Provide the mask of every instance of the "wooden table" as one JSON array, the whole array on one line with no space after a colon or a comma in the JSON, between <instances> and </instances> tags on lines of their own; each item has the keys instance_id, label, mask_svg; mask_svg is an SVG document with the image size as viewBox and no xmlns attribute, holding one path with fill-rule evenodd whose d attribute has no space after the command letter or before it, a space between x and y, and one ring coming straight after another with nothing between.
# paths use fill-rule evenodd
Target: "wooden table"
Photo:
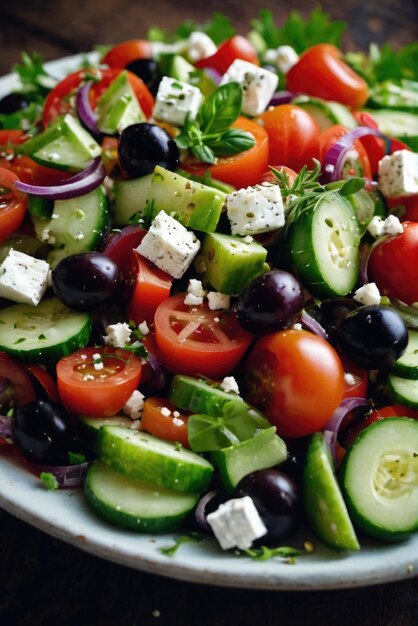
<instances>
[{"instance_id":1,"label":"wooden table","mask_svg":"<svg viewBox=\"0 0 418 626\"><path fill-rule=\"evenodd\" d=\"M418 622L418 579L356 590L304 593L233 590L193 585L127 569L93 557L46 535L0 510L0 624L11 626L189 626L256 626L260 624L288 626L330 625L347 626L411 626ZM19 59L21 49L38 50L47 60L89 49L98 43L106 44L144 35L149 26L157 24L170 28L188 17L203 21L213 10L220 10L234 18L236 24L244 33L249 19L262 7L273 9L279 21L283 19L286 10L297 6L305 13L314 4L307 1L281 3L270 0L257 0L250 3L234 0L196 2L155 0L149 3L132 0L105 0L92 2L88 0L20 0L15 2L2 0L0 7L0 75ZM382 45L387 41L397 46L417 38L417 10L413 2L382 0L346 0L339 3L325 1L321 3L335 18L348 19L351 29L346 38L346 47L366 48L372 40Z\"/></svg>"}]
</instances>

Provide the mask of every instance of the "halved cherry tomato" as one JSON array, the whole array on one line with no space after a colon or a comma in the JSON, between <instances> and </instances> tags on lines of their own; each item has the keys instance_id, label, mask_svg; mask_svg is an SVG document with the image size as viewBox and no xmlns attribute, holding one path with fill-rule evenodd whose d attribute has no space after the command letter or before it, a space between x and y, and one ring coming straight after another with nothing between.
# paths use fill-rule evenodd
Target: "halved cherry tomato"
<instances>
[{"instance_id":1,"label":"halved cherry tomato","mask_svg":"<svg viewBox=\"0 0 418 626\"><path fill-rule=\"evenodd\" d=\"M132 225L124 228L118 233L112 233L106 240L103 249L103 253L116 263L124 279L126 286L126 294L130 297L135 285L137 276L136 265L134 261L132 252L141 242L147 231L138 225Z\"/></svg>"},{"instance_id":2,"label":"halved cherry tomato","mask_svg":"<svg viewBox=\"0 0 418 626\"><path fill-rule=\"evenodd\" d=\"M368 385L368 371L350 362L344 356L342 359L345 375L345 387L343 399L352 398L366 398Z\"/></svg>"},{"instance_id":3,"label":"halved cherry tomato","mask_svg":"<svg viewBox=\"0 0 418 626\"><path fill-rule=\"evenodd\" d=\"M7 393L7 400L13 400L13 404L18 407L23 406L35 400L35 394L30 376L24 367L7 354L3 352L0 352L0 378L10 381L11 385L6 389ZM0 397L0 404L3 404L4 398Z\"/></svg>"},{"instance_id":4,"label":"halved cherry tomato","mask_svg":"<svg viewBox=\"0 0 418 626\"><path fill-rule=\"evenodd\" d=\"M128 351L113 347L99 348L92 348L81 349L61 359L56 365L58 390L62 403L74 413L95 416L111 416L120 411L138 385L141 377L141 361L134 354ZM96 369L93 355L100 354L103 368Z\"/></svg>"},{"instance_id":5,"label":"halved cherry tomato","mask_svg":"<svg viewBox=\"0 0 418 626\"><path fill-rule=\"evenodd\" d=\"M49 399L54 402L60 402L56 384L52 377L41 365L37 364L28 364L24 366L26 369L32 376L45 392Z\"/></svg>"},{"instance_id":6,"label":"halved cherry tomato","mask_svg":"<svg viewBox=\"0 0 418 626\"><path fill-rule=\"evenodd\" d=\"M15 189L13 184L19 180L13 172L0 168L0 242L6 241L22 223L26 214L28 200L27 195Z\"/></svg>"},{"instance_id":7,"label":"halved cherry tomato","mask_svg":"<svg viewBox=\"0 0 418 626\"><path fill-rule=\"evenodd\" d=\"M175 406L170 403L164 398L150 397L145 400L141 421L141 425L143 429L155 436L169 441L181 443L185 447L189 449L187 417L177 411ZM167 409L172 413L167 416L161 410Z\"/></svg>"},{"instance_id":8,"label":"halved cherry tomato","mask_svg":"<svg viewBox=\"0 0 418 626\"><path fill-rule=\"evenodd\" d=\"M372 178L372 171L367 151L360 141L355 141L353 145L353 151L348 151L351 153L347 158L343 168L343 178L359 176L357 177L364 177L368 179ZM349 132L347 128L341 125L334 125L322 132L319 138L319 158L321 163L330 149L335 143ZM357 156L352 154L353 152L357 153Z\"/></svg>"},{"instance_id":9,"label":"halved cherry tomato","mask_svg":"<svg viewBox=\"0 0 418 626\"><path fill-rule=\"evenodd\" d=\"M90 68L81 70L69 75L55 86L48 95L44 105L43 115L42 120L45 127L55 121L58 116L66 114L74 108L74 96L79 86L84 82L88 80L91 75L97 76L100 80L94 83L90 91L90 99L92 107L94 108L99 98L121 72L121 68L114 68L99 70L95 68ZM140 78L129 71L128 75L130 84L146 117L150 117L153 109L154 103L153 97L146 86Z\"/></svg>"},{"instance_id":10,"label":"halved cherry tomato","mask_svg":"<svg viewBox=\"0 0 418 626\"><path fill-rule=\"evenodd\" d=\"M292 185L298 174L292 169L288 167L281 165L272 165L271 168L282 172L287 175L290 187ZM272 169L268 169L263 175L260 182L277 183L277 176L273 173Z\"/></svg>"},{"instance_id":11,"label":"halved cherry tomato","mask_svg":"<svg viewBox=\"0 0 418 626\"><path fill-rule=\"evenodd\" d=\"M149 323L153 323L156 310L162 302L169 298L173 280L170 275L155 266L133 249L131 258L133 262L134 272L135 275L133 291L127 309L128 318L133 320L138 324L145 321Z\"/></svg>"},{"instance_id":12,"label":"halved cherry tomato","mask_svg":"<svg viewBox=\"0 0 418 626\"><path fill-rule=\"evenodd\" d=\"M359 109L367 102L369 90L366 81L352 70L343 60L341 51L331 44L323 43L312 46L300 56L299 60L289 71L286 77L287 87L290 91L298 92L325 99L340 102L351 108Z\"/></svg>"},{"instance_id":13,"label":"halved cherry tomato","mask_svg":"<svg viewBox=\"0 0 418 626\"><path fill-rule=\"evenodd\" d=\"M382 419L396 417L408 417L418 419L418 412L408 407L401 405L390 405L385 407L373 410L352 421L343 433L343 444L346 448L353 444L359 433L373 423Z\"/></svg>"},{"instance_id":14,"label":"halved cherry tomato","mask_svg":"<svg viewBox=\"0 0 418 626\"><path fill-rule=\"evenodd\" d=\"M269 145L267 132L256 123L243 117L239 117L232 127L249 132L252 134L256 142L255 146L245 151L230 157L222 157L218 158L215 165L209 166L203 163L191 160L185 163L182 163L181 167L193 174L199 175L203 175L205 171L209 171L212 177L239 188L257 184L268 167L269 159Z\"/></svg>"},{"instance_id":15,"label":"halved cherry tomato","mask_svg":"<svg viewBox=\"0 0 418 626\"><path fill-rule=\"evenodd\" d=\"M418 222L403 222L404 231L400 234L386 238L376 245L371 254L369 260L368 268L370 280L376 283L381 293L393 298L397 298L407 304L418 302Z\"/></svg>"},{"instance_id":16,"label":"halved cherry tomato","mask_svg":"<svg viewBox=\"0 0 418 626\"><path fill-rule=\"evenodd\" d=\"M327 341L307 331L299 330L286 330L264 336L256 344L245 365L247 390L246 400L261 410L276 427L279 435L294 437L306 436L322 429L340 403L344 393L344 370L338 354Z\"/></svg>"},{"instance_id":17,"label":"halved cherry tomato","mask_svg":"<svg viewBox=\"0 0 418 626\"><path fill-rule=\"evenodd\" d=\"M260 122L268 134L270 147L269 163L281 163L298 172L305 164L312 166L312 158L318 156L318 140L320 129L317 123L308 112L298 106L289 103L270 108L260 116Z\"/></svg>"},{"instance_id":18,"label":"halved cherry tomato","mask_svg":"<svg viewBox=\"0 0 418 626\"><path fill-rule=\"evenodd\" d=\"M157 309L154 320L158 354L163 364L172 372L186 374L199 374L211 377L221 377L228 373L238 364L251 342L252 336L241 328L235 314L229 311L210 310L206 304L194 307L190 307L184 304L185 294L179 294L164 301Z\"/></svg>"},{"instance_id":19,"label":"halved cherry tomato","mask_svg":"<svg viewBox=\"0 0 418 626\"><path fill-rule=\"evenodd\" d=\"M10 129L12 130L0 130L0 148L22 144L27 139L27 135L21 130L17 130Z\"/></svg>"},{"instance_id":20,"label":"halved cherry tomato","mask_svg":"<svg viewBox=\"0 0 418 626\"><path fill-rule=\"evenodd\" d=\"M152 45L150 41L146 40L135 39L122 42L112 47L106 54L102 60L102 62L112 68L124 68L131 62L138 59L152 58Z\"/></svg>"},{"instance_id":21,"label":"halved cherry tomato","mask_svg":"<svg viewBox=\"0 0 418 626\"><path fill-rule=\"evenodd\" d=\"M201 59L195 65L200 68L206 68L208 67L216 69L219 73L224 74L232 63L237 59L241 59L259 66L259 61L257 53L251 43L244 37L240 35L236 35L221 44L216 53L208 57Z\"/></svg>"},{"instance_id":22,"label":"halved cherry tomato","mask_svg":"<svg viewBox=\"0 0 418 626\"><path fill-rule=\"evenodd\" d=\"M405 208L405 213L401 217L401 221L407 221L418 222L418 195L408 197L398 198L398 204L402 204Z\"/></svg>"}]
</instances>

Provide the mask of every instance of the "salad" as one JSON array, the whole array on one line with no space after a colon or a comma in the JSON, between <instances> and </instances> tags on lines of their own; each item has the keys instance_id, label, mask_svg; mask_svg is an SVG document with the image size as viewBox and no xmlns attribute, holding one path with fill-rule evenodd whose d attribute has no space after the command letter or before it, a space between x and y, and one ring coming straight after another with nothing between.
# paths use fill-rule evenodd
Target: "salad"
<instances>
[{"instance_id":1,"label":"salad","mask_svg":"<svg viewBox=\"0 0 418 626\"><path fill-rule=\"evenodd\" d=\"M0 451L14 449L50 489L82 486L91 509L111 524L142 533L159 533L182 529L212 534L223 550L234 549L261 558L277 555L287 558L315 549L310 542L301 549L291 537L305 520L319 540L335 550L360 550L359 532L382 541L402 541L418 530L418 85L415 43L396 53L388 49L344 54L339 47L343 25L316 9L305 24L295 12L281 28L267 10L260 13L247 36L236 34L230 21L219 14L205 25L182 24L175 35L153 28L146 37L101 49L97 64L87 57L80 68L57 82L37 56L23 55L23 64L16 67L22 86L0 99L0 403Z\"/></svg>"}]
</instances>

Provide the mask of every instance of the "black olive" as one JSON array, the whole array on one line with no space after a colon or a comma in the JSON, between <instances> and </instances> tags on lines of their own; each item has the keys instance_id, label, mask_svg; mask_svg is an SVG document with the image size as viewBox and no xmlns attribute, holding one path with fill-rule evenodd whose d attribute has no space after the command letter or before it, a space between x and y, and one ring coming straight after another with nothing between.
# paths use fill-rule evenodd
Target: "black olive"
<instances>
[{"instance_id":1,"label":"black olive","mask_svg":"<svg viewBox=\"0 0 418 626\"><path fill-rule=\"evenodd\" d=\"M10 114L28 107L29 103L25 95L18 93L12 93L7 95L0 99L0 114Z\"/></svg>"},{"instance_id":2,"label":"black olive","mask_svg":"<svg viewBox=\"0 0 418 626\"><path fill-rule=\"evenodd\" d=\"M128 175L133 178L142 176L152 173L157 165L169 170L173 171L177 168L179 161L179 150L176 143L164 129L156 125L148 123L140 123L129 126L122 131L119 142L119 161L122 168Z\"/></svg>"},{"instance_id":3,"label":"black olive","mask_svg":"<svg viewBox=\"0 0 418 626\"><path fill-rule=\"evenodd\" d=\"M155 96L158 90L158 87L162 77L157 64L154 59L141 58L130 62L125 68L142 79L142 80L153 95Z\"/></svg>"}]
</instances>

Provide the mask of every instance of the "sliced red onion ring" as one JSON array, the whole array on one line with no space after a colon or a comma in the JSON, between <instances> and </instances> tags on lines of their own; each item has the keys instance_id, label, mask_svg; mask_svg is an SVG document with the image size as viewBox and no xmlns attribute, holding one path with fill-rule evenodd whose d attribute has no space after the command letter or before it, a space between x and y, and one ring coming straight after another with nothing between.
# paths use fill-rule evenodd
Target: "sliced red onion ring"
<instances>
[{"instance_id":1,"label":"sliced red onion ring","mask_svg":"<svg viewBox=\"0 0 418 626\"><path fill-rule=\"evenodd\" d=\"M213 80L216 85L220 85L222 78L222 74L219 72L214 68L208 67L210 68L206 68L203 70L204 74L207 74L209 78Z\"/></svg>"},{"instance_id":2,"label":"sliced red onion ring","mask_svg":"<svg viewBox=\"0 0 418 626\"><path fill-rule=\"evenodd\" d=\"M289 103L300 94L284 90L282 91L278 91L274 93L267 107L282 105L280 104L285 104Z\"/></svg>"},{"instance_id":3,"label":"sliced red onion ring","mask_svg":"<svg viewBox=\"0 0 418 626\"><path fill-rule=\"evenodd\" d=\"M103 181L106 175L106 171L102 161L98 158L95 162L95 168L86 176L75 181L64 181L58 185L48 186L41 186L28 184L18 181L14 183L15 188L22 192L52 200L69 199L84 195L97 188Z\"/></svg>"},{"instance_id":4,"label":"sliced red onion ring","mask_svg":"<svg viewBox=\"0 0 418 626\"><path fill-rule=\"evenodd\" d=\"M315 319L304 309L300 316L300 320L301 324L314 333L319 336L325 339L328 339L328 335L326 331L319 322Z\"/></svg>"},{"instance_id":5,"label":"sliced red onion ring","mask_svg":"<svg viewBox=\"0 0 418 626\"><path fill-rule=\"evenodd\" d=\"M92 81L88 81L78 90L76 100L77 111L82 122L92 134L96 135L101 134L97 126L97 117L91 106L89 97Z\"/></svg>"},{"instance_id":6,"label":"sliced red onion ring","mask_svg":"<svg viewBox=\"0 0 418 626\"><path fill-rule=\"evenodd\" d=\"M97 168L101 160L100 157L96 157L85 169L77 173L69 178L63 180L60 186L63 184L69 184L77 182L84 179L88 176L92 174Z\"/></svg>"},{"instance_id":7,"label":"sliced red onion ring","mask_svg":"<svg viewBox=\"0 0 418 626\"><path fill-rule=\"evenodd\" d=\"M369 284L368 268L368 264L372 253L376 246L380 244L383 240L390 235L385 235L380 237L375 241L373 243L369 248L364 256L362 257L360 267L360 279L363 284Z\"/></svg>"},{"instance_id":8,"label":"sliced red onion ring","mask_svg":"<svg viewBox=\"0 0 418 626\"><path fill-rule=\"evenodd\" d=\"M151 381L147 383L146 387L148 393L154 393L160 391L165 387L166 383L166 375L163 367L159 359L155 354L150 352L148 355L148 361L153 371L154 375Z\"/></svg>"},{"instance_id":9,"label":"sliced red onion ring","mask_svg":"<svg viewBox=\"0 0 418 626\"><path fill-rule=\"evenodd\" d=\"M329 444L331 453L334 461L335 466L337 466L336 448L338 432L341 424L347 413L360 406L369 406L370 402L364 398L354 397L356 398L350 398L344 399L335 411L326 425L323 430L325 441Z\"/></svg>"},{"instance_id":10,"label":"sliced red onion ring","mask_svg":"<svg viewBox=\"0 0 418 626\"><path fill-rule=\"evenodd\" d=\"M92 461L87 461L79 464L66 466L51 466L40 464L32 465L38 475L44 472L53 474L57 481L59 487L68 488L77 487L83 484L88 468Z\"/></svg>"},{"instance_id":11,"label":"sliced red onion ring","mask_svg":"<svg viewBox=\"0 0 418 626\"><path fill-rule=\"evenodd\" d=\"M8 439L12 438L12 418L9 416L2 416L4 415L0 416L0 437L4 439Z\"/></svg>"},{"instance_id":12,"label":"sliced red onion ring","mask_svg":"<svg viewBox=\"0 0 418 626\"><path fill-rule=\"evenodd\" d=\"M371 135L379 137L385 141L386 145L386 151L390 152L391 139L376 129L363 126L359 126L349 132L338 140L328 151L322 161L322 173L321 182L326 183L337 181L342 179L344 163L348 152L352 147L353 143L358 139L365 136Z\"/></svg>"},{"instance_id":13,"label":"sliced red onion ring","mask_svg":"<svg viewBox=\"0 0 418 626\"><path fill-rule=\"evenodd\" d=\"M206 507L211 500L219 495L221 491L214 489L205 494L200 500L197 505L195 511L195 520L197 525L200 530L207 532L211 532L211 528L207 521Z\"/></svg>"}]
</instances>

